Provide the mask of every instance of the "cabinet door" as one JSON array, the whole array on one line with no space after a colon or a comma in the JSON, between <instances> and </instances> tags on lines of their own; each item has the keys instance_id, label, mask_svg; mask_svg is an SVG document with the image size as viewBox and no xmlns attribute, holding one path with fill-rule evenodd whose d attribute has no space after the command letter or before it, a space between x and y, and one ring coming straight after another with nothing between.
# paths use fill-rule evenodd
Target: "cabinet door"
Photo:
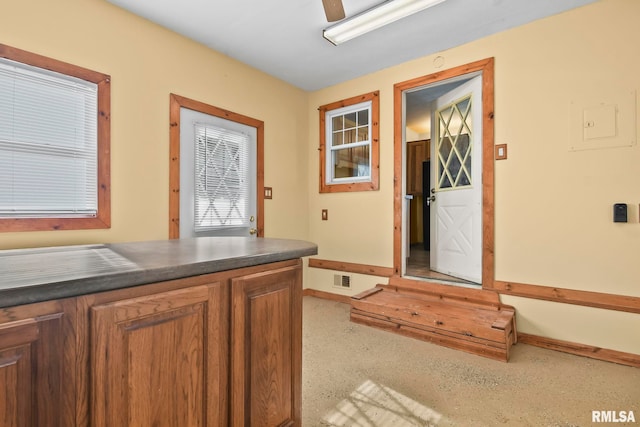
<instances>
[{"instance_id":1,"label":"cabinet door","mask_svg":"<svg viewBox=\"0 0 640 427\"><path fill-rule=\"evenodd\" d=\"M296 266L269 271L237 278L232 280L231 334L232 338L231 410L232 426L263 426L267 427L282 426L301 426L301 398L302 302L300 261Z\"/></svg>"},{"instance_id":2,"label":"cabinet door","mask_svg":"<svg viewBox=\"0 0 640 427\"><path fill-rule=\"evenodd\" d=\"M91 307L91 383L92 427L134 426L139 427L173 427L177 426L206 427L226 425L226 362L225 347L222 343L227 333L218 316L223 303L220 283L191 287L123 300Z\"/></svg>"},{"instance_id":3,"label":"cabinet door","mask_svg":"<svg viewBox=\"0 0 640 427\"><path fill-rule=\"evenodd\" d=\"M422 184L422 165L424 161L429 160L430 154L430 140L421 140L407 143L407 166L406 189L406 194L419 195L423 193Z\"/></svg>"},{"instance_id":4,"label":"cabinet door","mask_svg":"<svg viewBox=\"0 0 640 427\"><path fill-rule=\"evenodd\" d=\"M73 337L73 328L74 306L71 300L60 301L6 309L0 309L0 427L66 427L74 424L75 353Z\"/></svg>"}]
</instances>

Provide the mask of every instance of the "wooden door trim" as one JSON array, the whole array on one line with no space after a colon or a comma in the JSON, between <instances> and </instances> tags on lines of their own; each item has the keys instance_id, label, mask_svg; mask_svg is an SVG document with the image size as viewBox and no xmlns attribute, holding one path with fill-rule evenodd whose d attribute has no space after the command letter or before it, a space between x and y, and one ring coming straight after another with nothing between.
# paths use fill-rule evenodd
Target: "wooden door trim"
<instances>
[{"instance_id":1,"label":"wooden door trim","mask_svg":"<svg viewBox=\"0 0 640 427\"><path fill-rule=\"evenodd\" d=\"M256 225L258 237L264 237L264 122L253 118L219 108L205 103L170 93L170 157L169 200L169 239L179 239L180 211L180 108L182 107L256 128L257 150L257 183L256 187L257 197L257 218Z\"/></svg>"},{"instance_id":2,"label":"wooden door trim","mask_svg":"<svg viewBox=\"0 0 640 427\"><path fill-rule=\"evenodd\" d=\"M403 92L459 76L476 72L481 72L482 77L483 129L483 198L482 285L486 289L493 289L495 276L494 259L494 163L493 159L494 133L494 58L487 58L482 60L402 82L394 84L394 235L393 242L394 276L402 277L402 206L403 200L402 196L403 120Z\"/></svg>"}]
</instances>

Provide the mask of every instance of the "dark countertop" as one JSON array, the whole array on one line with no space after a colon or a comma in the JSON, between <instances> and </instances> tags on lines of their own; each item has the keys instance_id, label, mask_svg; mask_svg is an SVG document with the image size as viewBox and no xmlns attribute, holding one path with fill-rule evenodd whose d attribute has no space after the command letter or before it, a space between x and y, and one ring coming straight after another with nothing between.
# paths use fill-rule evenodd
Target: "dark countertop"
<instances>
[{"instance_id":1,"label":"dark countertop","mask_svg":"<svg viewBox=\"0 0 640 427\"><path fill-rule=\"evenodd\" d=\"M201 238L122 243L9 250L0 250L0 308L75 296L222 271L293 259L317 254L317 246L309 242L294 240L246 237L199 237Z\"/></svg>"}]
</instances>

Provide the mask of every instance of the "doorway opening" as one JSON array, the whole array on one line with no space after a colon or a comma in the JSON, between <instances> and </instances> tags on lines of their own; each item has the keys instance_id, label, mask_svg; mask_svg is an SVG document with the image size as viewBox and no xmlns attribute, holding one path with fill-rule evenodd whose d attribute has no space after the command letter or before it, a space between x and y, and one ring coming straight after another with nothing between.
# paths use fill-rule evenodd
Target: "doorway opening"
<instances>
[{"instance_id":1,"label":"doorway opening","mask_svg":"<svg viewBox=\"0 0 640 427\"><path fill-rule=\"evenodd\" d=\"M191 99L171 94L170 99L170 160L169 239L192 237L199 235L253 236L264 237L264 123L259 120L225 110ZM185 139L185 144L181 144L181 139Z\"/></svg>"},{"instance_id":2,"label":"doorway opening","mask_svg":"<svg viewBox=\"0 0 640 427\"><path fill-rule=\"evenodd\" d=\"M463 286L492 288L494 278L493 255L493 58L484 60L396 84L394 88L395 125L394 134L394 275L402 278L434 281Z\"/></svg>"}]
</instances>

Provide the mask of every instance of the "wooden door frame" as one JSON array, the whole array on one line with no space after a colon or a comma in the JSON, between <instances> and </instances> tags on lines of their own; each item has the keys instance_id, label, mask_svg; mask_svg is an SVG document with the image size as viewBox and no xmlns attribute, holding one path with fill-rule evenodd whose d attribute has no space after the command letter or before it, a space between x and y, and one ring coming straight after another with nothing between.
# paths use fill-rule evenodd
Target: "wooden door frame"
<instances>
[{"instance_id":1,"label":"wooden door frame","mask_svg":"<svg viewBox=\"0 0 640 427\"><path fill-rule=\"evenodd\" d=\"M394 84L394 232L393 241L394 277L402 278L403 193L402 189L403 177L403 113L404 107L403 92L474 72L481 72L482 80L482 135L483 139L482 168L483 191L482 198L482 288L487 289L493 289L495 277L494 256L494 108L494 58L487 58L482 60L402 82Z\"/></svg>"},{"instance_id":2,"label":"wooden door frame","mask_svg":"<svg viewBox=\"0 0 640 427\"><path fill-rule=\"evenodd\" d=\"M264 122L253 118L229 111L191 99L174 94L170 94L170 167L169 190L169 239L176 239L180 237L180 147L180 109L185 108L245 125L256 128L257 153L256 188L257 218L256 225L258 237L264 237Z\"/></svg>"}]
</instances>

